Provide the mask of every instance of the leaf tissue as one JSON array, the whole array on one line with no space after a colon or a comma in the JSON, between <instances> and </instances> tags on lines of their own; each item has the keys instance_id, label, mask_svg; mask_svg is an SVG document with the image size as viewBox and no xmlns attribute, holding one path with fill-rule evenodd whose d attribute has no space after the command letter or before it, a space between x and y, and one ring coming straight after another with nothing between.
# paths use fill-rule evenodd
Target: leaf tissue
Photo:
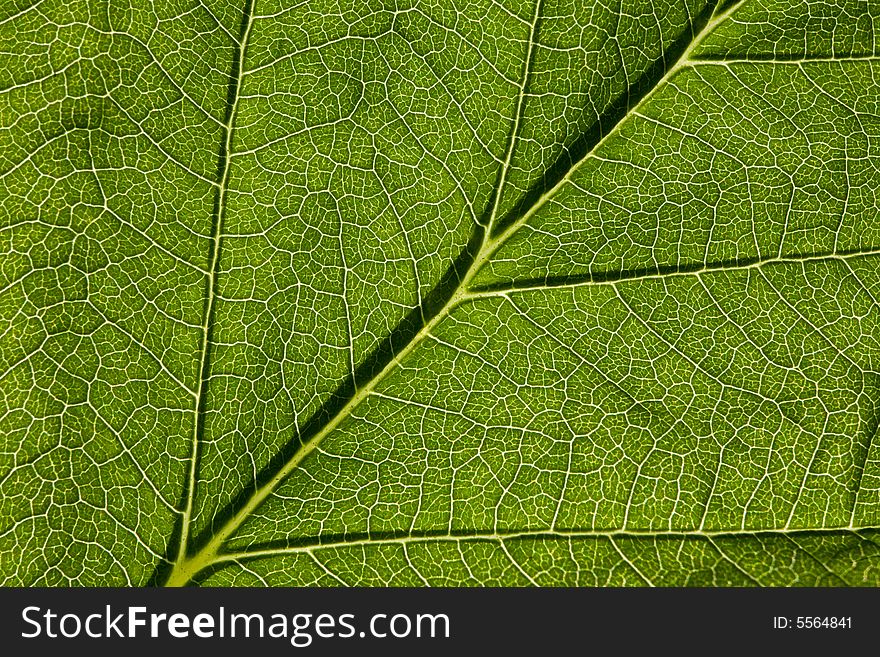
<instances>
[{"instance_id":1,"label":"leaf tissue","mask_svg":"<svg viewBox=\"0 0 880 657\"><path fill-rule=\"evenodd\" d=\"M0 580L7 585L879 585L880 568L880 3L875 0L236 0L2 0L0 11Z\"/></svg>"}]
</instances>

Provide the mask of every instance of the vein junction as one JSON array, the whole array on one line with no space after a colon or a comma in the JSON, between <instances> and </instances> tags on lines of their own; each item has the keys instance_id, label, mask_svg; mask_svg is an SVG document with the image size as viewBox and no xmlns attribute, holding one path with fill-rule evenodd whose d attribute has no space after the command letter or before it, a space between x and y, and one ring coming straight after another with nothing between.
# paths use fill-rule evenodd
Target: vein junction
<instances>
[{"instance_id":1,"label":"vein junction","mask_svg":"<svg viewBox=\"0 0 880 657\"><path fill-rule=\"evenodd\" d=\"M627 117L637 115L639 108L649 100L655 91L671 80L683 68L692 65L690 55L704 39L733 12L738 3L727 4L724 9L705 20L700 31L694 34L676 60L664 62L665 72L638 98L628 98L628 107L603 133L558 180L542 181L543 191L532 199L531 205L500 215L498 208L515 149L529 81L533 47L538 34L541 6L538 1L531 21L529 41L511 135L487 225L474 227L478 246L466 261L466 266L453 271L454 279L444 301L431 310L419 308L423 324L403 345L399 344L377 373L357 385L353 394L321 427L308 436L296 436L293 442L298 446L291 456L263 478L254 492L235 508L223 524L191 554L187 554L189 527L197 481L196 465L201 422L194 437L193 465L178 557L166 582L170 586L186 584L202 570L227 559L222 552L224 544L294 470L360 405L371 396L383 380L457 308L466 302L492 294L507 294L516 289L487 291L473 284L479 273L530 218L566 185L589 154L601 146ZM221 156L218 215L215 219L215 246L211 258L211 272L215 271L219 257L226 192L228 187L237 101L251 26L254 0L250 0L243 23L239 54L231 83L233 101L226 126L227 137ZM202 380L205 385L210 364L209 336L214 298L212 274L206 313L205 339L203 343ZM204 416L204 384L199 399L199 415Z\"/></svg>"}]
</instances>

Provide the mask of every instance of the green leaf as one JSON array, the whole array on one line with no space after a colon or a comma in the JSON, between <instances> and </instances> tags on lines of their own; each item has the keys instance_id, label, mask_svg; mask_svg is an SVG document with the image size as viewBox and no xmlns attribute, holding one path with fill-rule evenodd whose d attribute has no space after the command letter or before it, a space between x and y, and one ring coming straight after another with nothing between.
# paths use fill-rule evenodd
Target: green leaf
<instances>
[{"instance_id":1,"label":"green leaf","mask_svg":"<svg viewBox=\"0 0 880 657\"><path fill-rule=\"evenodd\" d=\"M239 1L6 0L0 9L0 489L0 570L4 584L414 585L879 585L880 571L880 6L875 0L624 0L618 4L561 0L408 0Z\"/></svg>"}]
</instances>

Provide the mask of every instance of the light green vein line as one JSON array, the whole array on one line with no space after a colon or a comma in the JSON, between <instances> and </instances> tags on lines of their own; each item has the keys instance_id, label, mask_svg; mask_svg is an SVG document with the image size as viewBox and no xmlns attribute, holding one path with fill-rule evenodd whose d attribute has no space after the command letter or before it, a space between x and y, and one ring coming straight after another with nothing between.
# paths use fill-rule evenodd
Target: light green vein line
<instances>
[{"instance_id":1,"label":"light green vein line","mask_svg":"<svg viewBox=\"0 0 880 657\"><path fill-rule=\"evenodd\" d=\"M475 271L481 269L519 229L523 226L552 198L573 179L574 175L593 153L597 152L617 133L617 129L641 108L648 104L655 94L679 73L679 71L691 65L691 56L705 39L739 7L740 2L734 2L729 8L709 20L700 33L696 35L680 57L642 99L626 112L612 129L596 143L594 147L569 169L563 177L551 188L542 194L526 212L496 237L487 240L486 245L474 264Z\"/></svg>"},{"instance_id":2,"label":"light green vein line","mask_svg":"<svg viewBox=\"0 0 880 657\"><path fill-rule=\"evenodd\" d=\"M531 66L534 55L533 50L537 37L538 27L540 20L543 0L536 0L534 12L530 26L530 30L525 57L524 70L514 113L514 119L506 155L494 192L491 214L487 225L487 234L491 234L497 218L498 209L501 205L502 196L511 165L516 146L525 105L525 94L531 75Z\"/></svg>"},{"instance_id":3,"label":"light green vein line","mask_svg":"<svg viewBox=\"0 0 880 657\"><path fill-rule=\"evenodd\" d=\"M255 0L248 0L243 14L247 19L239 47L238 64L235 82L235 92L228 114L223 154L222 169L219 185L219 196L213 220L212 246L206 286L207 291L200 349L199 379L196 398L186 500L183 512L179 545L176 564L186 561L198 473L197 468L200 441L207 395L206 382L210 367L210 330L216 298L217 272L219 261L223 226L227 205L226 201L232 162L230 155L232 151L235 121L237 116L241 77L247 45L253 23L252 17Z\"/></svg>"},{"instance_id":4,"label":"light green vein line","mask_svg":"<svg viewBox=\"0 0 880 657\"><path fill-rule=\"evenodd\" d=\"M398 351L378 373L356 390L352 397L308 440L263 484L256 489L196 553L189 556L183 545L166 581L166 586L179 586L187 584L199 572L221 559L223 545L254 512L296 468L317 449L321 442L351 416L354 411L444 319L467 298L467 291L478 272L516 231L557 191L561 188L586 156L559 182L547 192L520 218L494 238L487 230L478 253L447 302L422 327L408 343ZM734 3L728 10L712 18L686 49L680 58L648 94L632 110L637 109L651 97L653 93L685 65L689 55L732 11L740 3ZM187 527L191 514L192 494L185 515ZM242 41L242 53L246 47L251 22ZM225 194L229 160L220 193ZM616 126L599 143L597 147L616 132ZM194 455L198 447L198 430L194 435ZM190 484L190 492L195 483L194 464ZM244 58L242 54L238 74L242 73ZM231 142L233 120L231 120L228 137ZM618 122L618 127L630 115L631 111ZM536 19L532 26L534 32L538 13L536 8ZM248 9L253 10L253 0Z\"/></svg>"},{"instance_id":5,"label":"light green vein line","mask_svg":"<svg viewBox=\"0 0 880 657\"><path fill-rule=\"evenodd\" d=\"M700 56L691 60L690 64L695 66L702 65L718 65L723 66L740 64L761 65L765 64L774 66L792 64L827 63L839 63L865 61L880 61L880 56L869 54L854 54L852 55L835 57L831 56L826 57L820 56L813 57L809 56L788 59L784 58L779 59L755 57L733 58L717 58Z\"/></svg>"},{"instance_id":6,"label":"light green vein line","mask_svg":"<svg viewBox=\"0 0 880 657\"><path fill-rule=\"evenodd\" d=\"M756 586L761 587L761 583L745 570L731 558L718 546L711 536L707 536L707 541L723 560L730 564L737 571L743 575L750 582Z\"/></svg>"},{"instance_id":7,"label":"light green vein line","mask_svg":"<svg viewBox=\"0 0 880 657\"><path fill-rule=\"evenodd\" d=\"M644 581L648 586L653 587L656 585L645 575L641 571L628 557L617 544L613 537L608 538L610 544L622 559L638 577Z\"/></svg>"},{"instance_id":8,"label":"light green vein line","mask_svg":"<svg viewBox=\"0 0 880 657\"><path fill-rule=\"evenodd\" d=\"M237 551L217 555L212 563L225 563L243 560L300 554L320 550L343 549L357 547L371 547L387 545L410 545L436 543L499 542L514 540L579 540L624 538L634 540L674 539L683 540L702 540L733 537L745 537L752 538L822 534L852 533L850 528L835 528L762 529L746 530L685 530L679 531L667 530L659 531L643 530L542 530L499 532L479 532L438 535L414 535L385 538L346 539L323 542L317 539L307 544L285 547ZM859 528L859 531L880 530L880 526Z\"/></svg>"},{"instance_id":9,"label":"light green vein line","mask_svg":"<svg viewBox=\"0 0 880 657\"><path fill-rule=\"evenodd\" d=\"M569 280L528 282L524 284L512 284L489 289L473 288L463 295L468 299L475 299L501 297L517 293L540 291L551 289L605 286L610 285L618 285L638 281L709 275L718 273L754 270L760 270L766 266L835 261L846 263L851 260L880 256L880 248L872 247L867 249L840 253L776 256L758 260L744 264L711 264L695 269L683 267L678 271L649 271L630 276L625 272L614 272L580 276L572 275Z\"/></svg>"}]
</instances>

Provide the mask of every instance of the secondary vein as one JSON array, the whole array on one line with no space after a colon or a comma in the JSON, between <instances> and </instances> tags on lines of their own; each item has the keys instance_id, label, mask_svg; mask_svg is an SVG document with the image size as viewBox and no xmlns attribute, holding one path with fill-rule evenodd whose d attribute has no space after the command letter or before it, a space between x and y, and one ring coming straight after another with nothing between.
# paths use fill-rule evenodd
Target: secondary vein
<instances>
[{"instance_id":1,"label":"secondary vein","mask_svg":"<svg viewBox=\"0 0 880 657\"><path fill-rule=\"evenodd\" d=\"M217 259L219 252L222 220L225 213L225 198L229 173L229 151L232 139L239 79L242 75L244 55L251 26L250 17L255 0L248 0L247 19L242 38L238 64L230 87L235 91L230 107L223 175L219 193L219 209L216 214L215 247L212 255L210 283L212 291L208 298L203 355L203 370L199 400L199 423L194 434L193 456L183 537L177 559L166 582L168 586L183 586L205 568L226 558L221 552L223 545L292 472L343 422L367 399L378 386L455 308L468 299L471 282L480 270L494 255L569 179L582 162L611 136L619 125L650 99L653 93L689 62L689 56L714 28L725 20L740 3L735 2L716 14L717 1L707 8L709 18L697 33L692 24L692 38L680 56L656 83L605 132L603 136L574 162L564 176L537 198L534 203L506 224L497 222L496 211L516 141L519 119L522 114L535 34L539 22L540 0L537 5L530 31L527 59L506 160L493 196L490 214L493 231L485 230L477 253L444 303L429 315L423 315L422 327L383 365L379 372L356 388L350 398L312 435L306 439L299 438L299 448L234 509L225 523L191 556L187 551L187 536L191 518L193 493L195 486L199 436L202 431L208 366L210 361L210 335Z\"/></svg>"},{"instance_id":2,"label":"secondary vein","mask_svg":"<svg viewBox=\"0 0 880 657\"><path fill-rule=\"evenodd\" d=\"M228 88L226 117L224 122L225 134L218 156L218 184L212 218L212 234L205 288L206 288L201 341L199 356L199 374L198 391L195 402L195 421L193 427L190 462L176 563L186 561L196 488L201 441L204 430L209 375L211 364L211 343L217 293L217 271L219 262L231 169L231 157L238 106L240 83L244 67L245 53L253 22L252 18L255 0L247 0L242 17L240 35L232 65Z\"/></svg>"},{"instance_id":3,"label":"secondary vein","mask_svg":"<svg viewBox=\"0 0 880 657\"><path fill-rule=\"evenodd\" d=\"M876 532L879 528L873 525L853 530L847 527L817 528L810 527L785 529L763 528L748 530L639 530L617 529L605 530L581 529L533 530L514 530L498 532L426 533L411 533L403 535L357 536L334 537L329 540L315 540L287 546L267 547L218 555L217 562L234 562L246 560L311 553L317 550L331 550L349 547L360 547L390 545L414 545L424 543L498 542L521 540L570 540L585 539L608 540L618 538L637 540L672 539L683 540L709 540L744 537L757 538L784 537L788 539L799 536L850 535L861 536L860 532Z\"/></svg>"}]
</instances>

